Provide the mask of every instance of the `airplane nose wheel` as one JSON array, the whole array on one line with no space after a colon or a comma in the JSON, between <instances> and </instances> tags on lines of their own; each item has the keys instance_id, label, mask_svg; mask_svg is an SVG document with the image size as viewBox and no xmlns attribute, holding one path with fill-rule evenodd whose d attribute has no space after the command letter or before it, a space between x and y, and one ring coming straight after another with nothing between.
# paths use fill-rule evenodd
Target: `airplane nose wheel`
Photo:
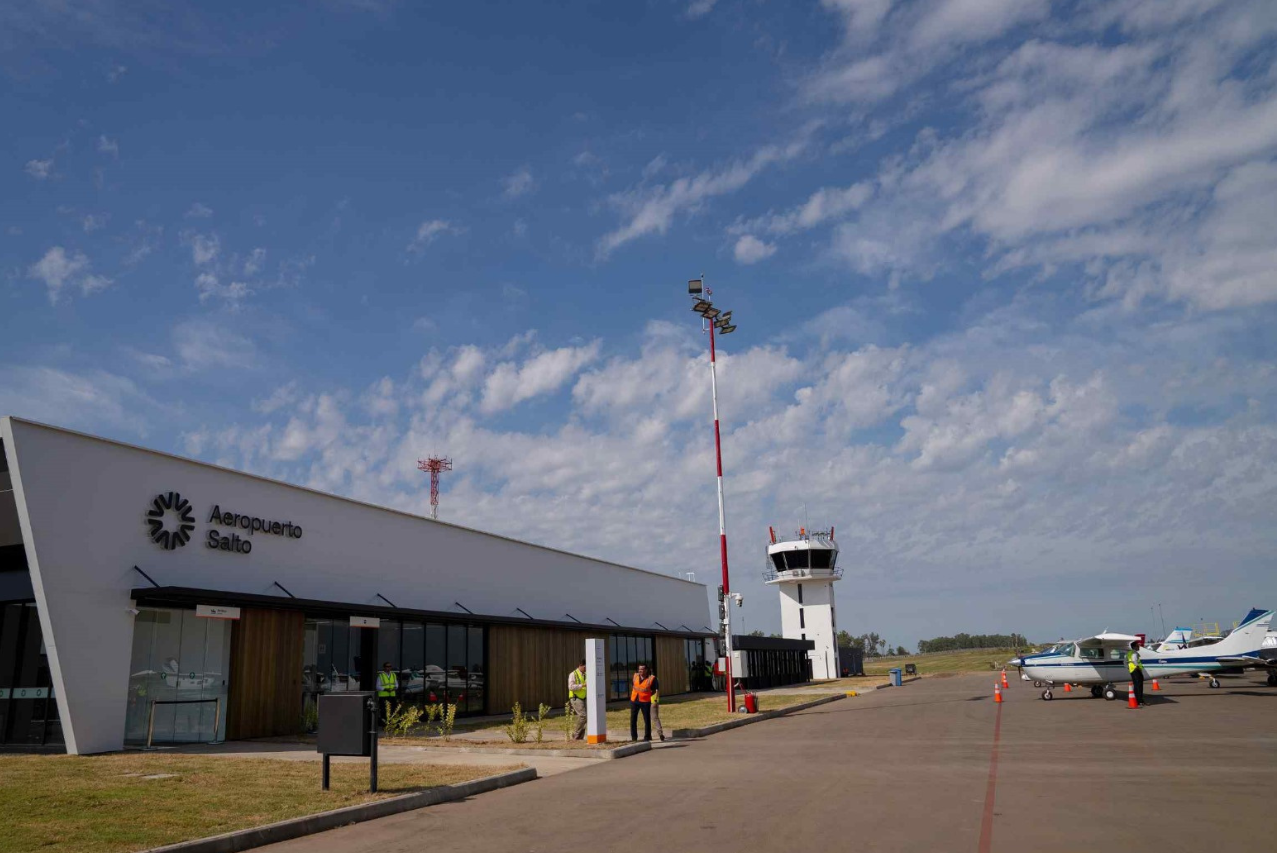
<instances>
[{"instance_id":1,"label":"airplane nose wheel","mask_svg":"<svg viewBox=\"0 0 1277 853\"><path fill-rule=\"evenodd\" d=\"M1097 685L1090 687L1090 691L1093 698L1099 698L1103 695L1103 691L1101 687Z\"/></svg>"},{"instance_id":2,"label":"airplane nose wheel","mask_svg":"<svg viewBox=\"0 0 1277 853\"><path fill-rule=\"evenodd\" d=\"M1106 701L1114 701L1117 697L1117 693L1115 687L1110 684L1103 687L1103 695Z\"/></svg>"},{"instance_id":3,"label":"airplane nose wheel","mask_svg":"<svg viewBox=\"0 0 1277 853\"><path fill-rule=\"evenodd\" d=\"M1051 701L1053 698L1053 694L1050 688L1042 691L1041 698L1045 701Z\"/></svg>"},{"instance_id":4,"label":"airplane nose wheel","mask_svg":"<svg viewBox=\"0 0 1277 853\"><path fill-rule=\"evenodd\" d=\"M1044 684L1040 681L1035 680L1032 685L1036 688L1041 688Z\"/></svg>"},{"instance_id":5,"label":"airplane nose wheel","mask_svg":"<svg viewBox=\"0 0 1277 853\"><path fill-rule=\"evenodd\" d=\"M1220 683L1216 678L1211 678L1209 682L1209 687L1213 689L1220 689Z\"/></svg>"}]
</instances>

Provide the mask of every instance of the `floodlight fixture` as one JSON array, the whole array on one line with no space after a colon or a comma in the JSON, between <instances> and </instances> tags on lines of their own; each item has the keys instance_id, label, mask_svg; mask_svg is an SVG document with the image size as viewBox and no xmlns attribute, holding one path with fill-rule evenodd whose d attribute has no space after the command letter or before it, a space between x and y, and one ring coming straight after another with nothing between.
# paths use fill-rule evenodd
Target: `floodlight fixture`
<instances>
[{"instance_id":1,"label":"floodlight fixture","mask_svg":"<svg viewBox=\"0 0 1277 853\"><path fill-rule=\"evenodd\" d=\"M692 306L692 310L703 315L708 311L712 309L712 303L703 299L698 299L696 303Z\"/></svg>"},{"instance_id":2,"label":"floodlight fixture","mask_svg":"<svg viewBox=\"0 0 1277 853\"><path fill-rule=\"evenodd\" d=\"M724 327L719 330L720 334L724 335L729 334L735 331L737 327L734 325L729 325Z\"/></svg>"},{"instance_id":3,"label":"floodlight fixture","mask_svg":"<svg viewBox=\"0 0 1277 853\"><path fill-rule=\"evenodd\" d=\"M688 281L688 289L689 295L700 296L703 291L703 279L694 279Z\"/></svg>"},{"instance_id":4,"label":"floodlight fixture","mask_svg":"<svg viewBox=\"0 0 1277 853\"><path fill-rule=\"evenodd\" d=\"M710 306L707 310L701 312L703 317L711 321L715 320L719 315L721 313L719 309Z\"/></svg>"}]
</instances>

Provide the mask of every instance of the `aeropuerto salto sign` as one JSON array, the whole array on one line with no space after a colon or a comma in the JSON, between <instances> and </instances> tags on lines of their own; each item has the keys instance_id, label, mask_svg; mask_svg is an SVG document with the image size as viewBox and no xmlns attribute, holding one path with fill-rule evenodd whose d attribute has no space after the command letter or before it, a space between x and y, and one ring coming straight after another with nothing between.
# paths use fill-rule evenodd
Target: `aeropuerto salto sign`
<instances>
[{"instance_id":1,"label":"aeropuerto salto sign","mask_svg":"<svg viewBox=\"0 0 1277 853\"><path fill-rule=\"evenodd\" d=\"M245 530L251 536L258 533L280 536L293 539L301 539L303 534L302 527L289 521L283 522L257 516L221 510L220 505L214 505L211 511L208 523L218 525L222 528L230 528L234 531ZM243 554L251 553L252 541L242 538L235 531L226 536L221 529L216 527L209 530L206 537L206 547L219 550Z\"/></svg>"}]
</instances>

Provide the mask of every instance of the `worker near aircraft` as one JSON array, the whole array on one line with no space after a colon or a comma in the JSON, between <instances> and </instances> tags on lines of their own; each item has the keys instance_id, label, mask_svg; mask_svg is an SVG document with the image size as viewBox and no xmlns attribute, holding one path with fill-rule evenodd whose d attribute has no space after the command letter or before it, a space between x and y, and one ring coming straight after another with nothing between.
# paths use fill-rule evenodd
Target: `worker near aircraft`
<instances>
[{"instance_id":1,"label":"worker near aircraft","mask_svg":"<svg viewBox=\"0 0 1277 853\"><path fill-rule=\"evenodd\" d=\"M1139 641L1132 641L1126 656L1126 660L1138 706L1146 706L1143 689L1144 679L1144 668L1139 656Z\"/></svg>"},{"instance_id":2,"label":"worker near aircraft","mask_svg":"<svg viewBox=\"0 0 1277 853\"><path fill-rule=\"evenodd\" d=\"M384 662L382 671L378 675L377 687L378 707L383 717L383 722L390 715L396 700L399 687L397 673L394 672L391 662Z\"/></svg>"},{"instance_id":3,"label":"worker near aircraft","mask_svg":"<svg viewBox=\"0 0 1277 853\"><path fill-rule=\"evenodd\" d=\"M587 689L586 660L582 659L578 667L572 670L569 674L568 682L569 704L575 716L572 734L572 740L584 740L587 724Z\"/></svg>"},{"instance_id":4,"label":"worker near aircraft","mask_svg":"<svg viewBox=\"0 0 1277 853\"><path fill-rule=\"evenodd\" d=\"M644 720L644 741L651 742L651 711L652 699L658 688L655 676L650 674L646 665L640 663L637 673L633 676L630 700L631 704L630 724L632 741L638 741L637 726L637 718L641 712Z\"/></svg>"}]
</instances>

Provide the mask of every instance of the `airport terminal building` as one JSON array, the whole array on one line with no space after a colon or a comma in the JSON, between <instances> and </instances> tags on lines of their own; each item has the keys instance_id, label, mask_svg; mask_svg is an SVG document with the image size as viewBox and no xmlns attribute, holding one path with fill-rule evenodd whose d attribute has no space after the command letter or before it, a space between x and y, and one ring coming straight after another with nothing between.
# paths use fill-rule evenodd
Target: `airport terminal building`
<instances>
[{"instance_id":1,"label":"airport terminal building","mask_svg":"<svg viewBox=\"0 0 1277 853\"><path fill-rule=\"evenodd\" d=\"M83 754L117 750L130 743L198 742L298 733L320 693L373 689L375 674L386 660L397 670L404 701L456 703L459 716L506 713L512 705L564 704L567 672L581 659L586 637L607 638L612 698L627 698L629 677L640 662L653 665L668 695L697 688L712 630L706 587L680 578L571 554L142 448L11 417L0 418L0 750L43 750Z\"/></svg>"}]
</instances>

